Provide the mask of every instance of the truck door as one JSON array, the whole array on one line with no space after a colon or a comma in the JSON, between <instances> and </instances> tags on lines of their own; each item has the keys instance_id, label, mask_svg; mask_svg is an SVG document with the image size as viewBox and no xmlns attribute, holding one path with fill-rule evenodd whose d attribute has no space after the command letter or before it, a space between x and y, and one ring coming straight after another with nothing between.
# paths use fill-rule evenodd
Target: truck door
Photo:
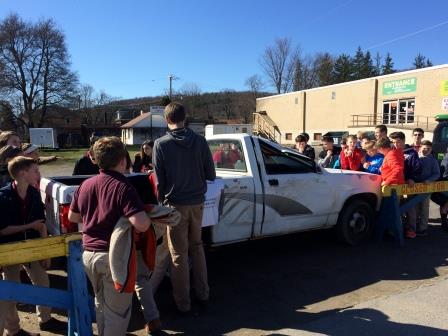
<instances>
[{"instance_id":1,"label":"truck door","mask_svg":"<svg viewBox=\"0 0 448 336\"><path fill-rule=\"evenodd\" d=\"M317 172L314 162L297 154L286 153L265 141L258 141L261 160L261 174L265 190L264 194L265 214L260 235L282 234L291 232L324 227L326 223L328 215L331 211L334 200L331 193L332 186L329 186L328 181L323 174Z\"/></svg>"},{"instance_id":2,"label":"truck door","mask_svg":"<svg viewBox=\"0 0 448 336\"><path fill-rule=\"evenodd\" d=\"M220 219L218 224L212 227L212 240L213 244L220 244L234 241L250 239L253 234L253 229L255 221L255 193L254 180L248 160L247 148L243 144L242 139L213 139L208 141L209 146L213 157L218 178L224 179L224 195Z\"/></svg>"}]
</instances>

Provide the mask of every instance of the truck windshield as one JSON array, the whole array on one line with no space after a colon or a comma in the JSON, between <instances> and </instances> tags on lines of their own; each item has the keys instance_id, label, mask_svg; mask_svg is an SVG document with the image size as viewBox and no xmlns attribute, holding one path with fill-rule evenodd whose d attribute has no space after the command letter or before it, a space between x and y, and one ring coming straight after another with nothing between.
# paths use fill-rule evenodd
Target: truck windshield
<instances>
[{"instance_id":1,"label":"truck windshield","mask_svg":"<svg viewBox=\"0 0 448 336\"><path fill-rule=\"evenodd\" d=\"M228 170L242 172L247 172L247 168L245 159L242 147L241 141L237 140L225 139L217 139L215 140L208 140L208 144L211 152L216 169L223 170Z\"/></svg>"}]
</instances>

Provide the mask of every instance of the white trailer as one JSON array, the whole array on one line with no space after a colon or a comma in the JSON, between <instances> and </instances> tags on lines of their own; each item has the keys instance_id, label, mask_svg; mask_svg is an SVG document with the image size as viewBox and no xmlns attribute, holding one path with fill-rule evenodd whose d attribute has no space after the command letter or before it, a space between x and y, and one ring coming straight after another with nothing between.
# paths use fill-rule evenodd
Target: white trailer
<instances>
[{"instance_id":1,"label":"white trailer","mask_svg":"<svg viewBox=\"0 0 448 336\"><path fill-rule=\"evenodd\" d=\"M223 134L238 134L245 133L251 135L253 132L253 125L251 124L210 124L212 125L207 125L205 128L205 135L206 137L214 135Z\"/></svg>"},{"instance_id":2,"label":"white trailer","mask_svg":"<svg viewBox=\"0 0 448 336\"><path fill-rule=\"evenodd\" d=\"M58 145L56 137L56 133L54 129L52 128L31 128L29 129L30 139L30 143L31 143L40 147L53 148L58 148Z\"/></svg>"}]
</instances>

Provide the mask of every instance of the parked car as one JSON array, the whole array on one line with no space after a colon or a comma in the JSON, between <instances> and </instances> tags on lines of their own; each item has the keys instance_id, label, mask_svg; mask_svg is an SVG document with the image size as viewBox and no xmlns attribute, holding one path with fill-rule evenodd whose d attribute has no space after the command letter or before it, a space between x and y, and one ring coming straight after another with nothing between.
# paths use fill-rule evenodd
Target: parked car
<instances>
[{"instance_id":1,"label":"parked car","mask_svg":"<svg viewBox=\"0 0 448 336\"><path fill-rule=\"evenodd\" d=\"M309 230L324 229L336 227L337 234L345 242L352 245L357 244L369 236L373 229L376 211L379 207L381 195L381 177L367 173L321 168L312 160L294 151L262 138L243 134L230 134L206 137L214 159L218 178L222 179L224 187L223 206L218 224L203 229L206 242L213 246L260 238ZM77 229L67 218L68 210L73 193L77 187L88 176L42 178L41 189L47 210L47 223L50 233L57 234ZM156 202L146 174L132 174L127 177L137 189L144 202L149 203Z\"/></svg>"}]
</instances>

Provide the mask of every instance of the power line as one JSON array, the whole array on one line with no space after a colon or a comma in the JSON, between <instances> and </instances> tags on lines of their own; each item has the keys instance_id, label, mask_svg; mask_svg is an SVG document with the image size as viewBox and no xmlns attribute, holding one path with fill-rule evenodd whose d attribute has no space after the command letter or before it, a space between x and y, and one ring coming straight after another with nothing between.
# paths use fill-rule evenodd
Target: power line
<instances>
[{"instance_id":1,"label":"power line","mask_svg":"<svg viewBox=\"0 0 448 336\"><path fill-rule=\"evenodd\" d=\"M421 33L435 29L445 25L448 24L448 20L437 24L427 27L421 29L398 37L387 41L376 44L365 49L368 50L373 49L378 47L392 43L401 40L414 36Z\"/></svg>"}]
</instances>

